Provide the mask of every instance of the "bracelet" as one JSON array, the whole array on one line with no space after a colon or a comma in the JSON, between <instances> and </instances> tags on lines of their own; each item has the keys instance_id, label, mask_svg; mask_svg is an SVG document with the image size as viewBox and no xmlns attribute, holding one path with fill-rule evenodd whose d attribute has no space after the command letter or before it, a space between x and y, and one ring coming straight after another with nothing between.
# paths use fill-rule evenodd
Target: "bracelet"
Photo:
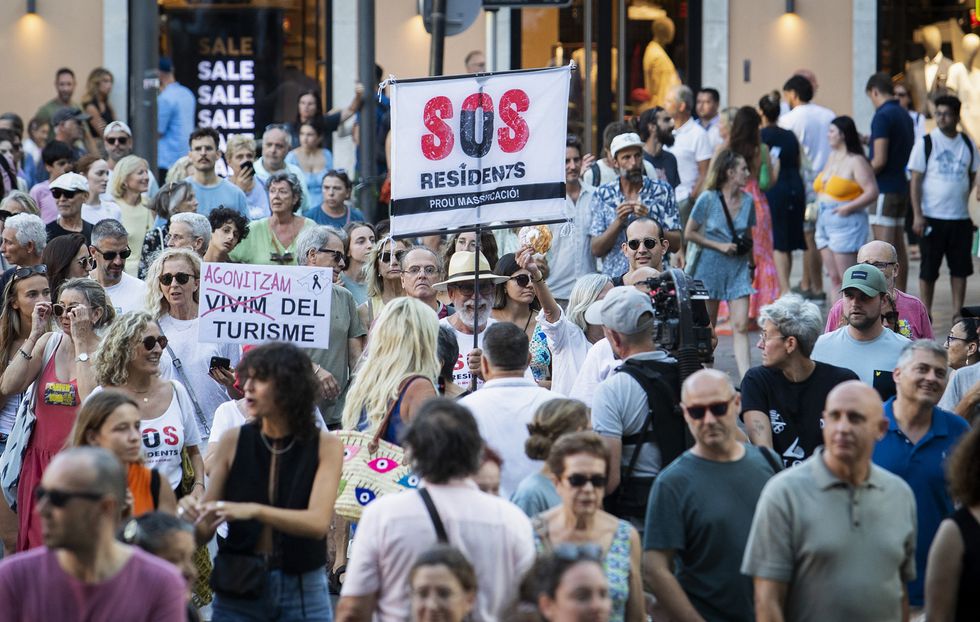
<instances>
[{"instance_id":1,"label":"bracelet","mask_svg":"<svg viewBox=\"0 0 980 622\"><path fill-rule=\"evenodd\" d=\"M192 490L195 486L201 485L202 489L206 488L204 483L199 481L195 481L192 486Z\"/></svg>"},{"instance_id":2,"label":"bracelet","mask_svg":"<svg viewBox=\"0 0 980 622\"><path fill-rule=\"evenodd\" d=\"M22 348L19 348L17 352L27 360L31 360L34 356L25 352L24 352Z\"/></svg>"}]
</instances>

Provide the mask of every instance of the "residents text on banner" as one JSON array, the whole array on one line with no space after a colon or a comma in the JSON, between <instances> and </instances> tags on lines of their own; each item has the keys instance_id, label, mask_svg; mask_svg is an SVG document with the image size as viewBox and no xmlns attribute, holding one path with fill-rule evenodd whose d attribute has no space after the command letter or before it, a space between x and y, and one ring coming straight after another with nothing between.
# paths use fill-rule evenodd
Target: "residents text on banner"
<instances>
[{"instance_id":1,"label":"residents text on banner","mask_svg":"<svg viewBox=\"0 0 980 622\"><path fill-rule=\"evenodd\" d=\"M202 272L199 313L199 339L204 342L247 344L258 344L271 341L289 342L301 347L327 349L330 329L332 286L332 270L328 268L285 266L269 266L222 263L204 263Z\"/></svg>"},{"instance_id":2,"label":"residents text on banner","mask_svg":"<svg viewBox=\"0 0 980 622\"><path fill-rule=\"evenodd\" d=\"M420 80L396 81L392 84L392 220L391 231L396 236L447 229L455 229L502 221L541 221L563 219L566 124L570 67L559 68Z\"/></svg>"}]
</instances>

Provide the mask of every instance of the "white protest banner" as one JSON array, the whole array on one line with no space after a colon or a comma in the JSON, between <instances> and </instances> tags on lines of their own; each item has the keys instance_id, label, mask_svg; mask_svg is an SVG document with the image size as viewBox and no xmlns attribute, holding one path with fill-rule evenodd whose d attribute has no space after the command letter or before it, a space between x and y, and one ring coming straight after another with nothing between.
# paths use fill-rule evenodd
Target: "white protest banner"
<instances>
[{"instance_id":1,"label":"white protest banner","mask_svg":"<svg viewBox=\"0 0 980 622\"><path fill-rule=\"evenodd\" d=\"M570 66L547 69L428 79L396 81L392 83L391 231L395 237L449 229L455 230L500 221L538 222L564 219L564 163Z\"/></svg>"},{"instance_id":2,"label":"white protest banner","mask_svg":"<svg viewBox=\"0 0 980 622\"><path fill-rule=\"evenodd\" d=\"M272 341L290 342L298 346L325 349L328 345L331 311L332 285L332 272L330 268L219 263L203 263L199 311L199 339L204 342L256 344Z\"/></svg>"}]
</instances>

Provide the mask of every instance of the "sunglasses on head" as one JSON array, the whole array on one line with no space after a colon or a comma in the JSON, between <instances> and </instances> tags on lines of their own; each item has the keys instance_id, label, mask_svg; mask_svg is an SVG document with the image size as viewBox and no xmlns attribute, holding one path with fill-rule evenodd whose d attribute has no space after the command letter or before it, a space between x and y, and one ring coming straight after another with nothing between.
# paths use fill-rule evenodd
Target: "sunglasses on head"
<instances>
[{"instance_id":1,"label":"sunglasses on head","mask_svg":"<svg viewBox=\"0 0 980 622\"><path fill-rule=\"evenodd\" d=\"M521 274L510 277L510 281L511 280L515 281L517 285L521 288L526 288L530 284L531 280L529 275Z\"/></svg>"},{"instance_id":2,"label":"sunglasses on head","mask_svg":"<svg viewBox=\"0 0 980 622\"><path fill-rule=\"evenodd\" d=\"M332 255L335 263L346 263L346 257L343 252L326 248L316 248L317 252L323 253Z\"/></svg>"},{"instance_id":3,"label":"sunglasses on head","mask_svg":"<svg viewBox=\"0 0 980 622\"><path fill-rule=\"evenodd\" d=\"M698 420L703 419L706 415L708 410L716 417L724 416L728 411L731 400L727 401L717 402L705 405L685 406L686 410L692 419Z\"/></svg>"},{"instance_id":4,"label":"sunglasses on head","mask_svg":"<svg viewBox=\"0 0 980 622\"><path fill-rule=\"evenodd\" d=\"M38 265L19 268L14 271L13 276L14 279L22 279L37 274L42 275L46 275L47 271L47 268L45 264L38 264Z\"/></svg>"},{"instance_id":5,"label":"sunglasses on head","mask_svg":"<svg viewBox=\"0 0 980 622\"><path fill-rule=\"evenodd\" d=\"M571 487L578 488L584 487L587 483L591 483L594 488L601 489L605 486L607 479L605 475L591 475L577 474L569 474L566 479Z\"/></svg>"},{"instance_id":6,"label":"sunglasses on head","mask_svg":"<svg viewBox=\"0 0 980 622\"><path fill-rule=\"evenodd\" d=\"M159 278L160 282L165 286L170 286L175 279L179 285L186 285L190 279L194 277L194 275L182 272L172 273L167 273L161 274Z\"/></svg>"},{"instance_id":7,"label":"sunglasses on head","mask_svg":"<svg viewBox=\"0 0 980 622\"><path fill-rule=\"evenodd\" d=\"M114 145L118 144L123 145L127 144L129 141L129 136L122 136L118 137L106 137L104 140L105 144Z\"/></svg>"},{"instance_id":8,"label":"sunglasses on head","mask_svg":"<svg viewBox=\"0 0 980 622\"><path fill-rule=\"evenodd\" d=\"M104 252L93 246L92 248L102 256L107 261L112 262L118 257L124 260L128 259L133 252L128 248L122 251L108 251Z\"/></svg>"},{"instance_id":9,"label":"sunglasses on head","mask_svg":"<svg viewBox=\"0 0 980 622\"><path fill-rule=\"evenodd\" d=\"M142 339L141 343L147 351L152 351L155 345L159 344L162 350L167 348L168 342L168 338L162 335L161 336L155 337L149 336Z\"/></svg>"},{"instance_id":10,"label":"sunglasses on head","mask_svg":"<svg viewBox=\"0 0 980 622\"><path fill-rule=\"evenodd\" d=\"M54 507L62 508L74 498L80 498L92 501L98 501L102 499L104 495L100 493L79 491L78 492L66 491L61 491L38 486L35 490L35 497L38 503L46 499Z\"/></svg>"},{"instance_id":11,"label":"sunglasses on head","mask_svg":"<svg viewBox=\"0 0 980 622\"><path fill-rule=\"evenodd\" d=\"M392 253L388 251L380 253L380 259L382 263L391 263ZM402 258L403 258L407 251L403 250L399 250L394 252L394 257L397 262L401 262Z\"/></svg>"},{"instance_id":12,"label":"sunglasses on head","mask_svg":"<svg viewBox=\"0 0 980 622\"><path fill-rule=\"evenodd\" d=\"M294 259L294 255L290 252L286 252L281 254L277 253L270 253L270 259L271 261L281 265L293 263Z\"/></svg>"},{"instance_id":13,"label":"sunglasses on head","mask_svg":"<svg viewBox=\"0 0 980 622\"><path fill-rule=\"evenodd\" d=\"M59 188L51 189L51 194L55 199L59 199L63 197L71 199L83 191L77 190L67 190Z\"/></svg>"},{"instance_id":14,"label":"sunglasses on head","mask_svg":"<svg viewBox=\"0 0 980 622\"><path fill-rule=\"evenodd\" d=\"M658 240L651 238L644 238L642 241L637 239L627 241L627 245L629 249L635 251L639 249L641 242L646 249L651 250L659 245L660 242Z\"/></svg>"}]
</instances>

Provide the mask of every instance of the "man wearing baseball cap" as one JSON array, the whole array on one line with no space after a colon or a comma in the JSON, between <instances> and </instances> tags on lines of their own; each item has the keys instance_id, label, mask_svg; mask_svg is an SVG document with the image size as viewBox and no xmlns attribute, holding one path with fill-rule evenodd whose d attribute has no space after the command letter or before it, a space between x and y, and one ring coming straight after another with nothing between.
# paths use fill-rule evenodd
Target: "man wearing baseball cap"
<instances>
[{"instance_id":1,"label":"man wearing baseball cap","mask_svg":"<svg viewBox=\"0 0 980 622\"><path fill-rule=\"evenodd\" d=\"M63 107L52 114L51 122L54 139L66 143L72 147L75 161L87 152L81 146L84 136L82 123L91 117L76 107Z\"/></svg>"},{"instance_id":2,"label":"man wearing baseball cap","mask_svg":"<svg viewBox=\"0 0 980 622\"><path fill-rule=\"evenodd\" d=\"M856 264L845 271L841 287L844 301L843 308L846 324L833 332L827 333L818 338L811 355L812 360L850 369L856 373L861 381L876 388L883 399L888 399L896 393L892 373L902 349L909 343L908 339L884 327L881 320L882 306L888 291L887 280L879 269L869 264Z\"/></svg>"},{"instance_id":3,"label":"man wearing baseball cap","mask_svg":"<svg viewBox=\"0 0 980 622\"><path fill-rule=\"evenodd\" d=\"M111 187L114 167L122 158L133 154L134 148L133 130L126 123L117 120L108 124L103 131L103 142L107 155L106 161L109 169L109 180L106 188ZM147 193L148 197L154 197L159 189L159 185L153 173L149 173L149 185ZM107 193L102 196L106 202L114 200Z\"/></svg>"},{"instance_id":4,"label":"man wearing baseball cap","mask_svg":"<svg viewBox=\"0 0 980 622\"><path fill-rule=\"evenodd\" d=\"M653 217L665 227L664 237L670 242L670 248L676 252L680 247L680 222L673 189L667 182L657 179L651 179L644 174L643 143L636 133L627 133L616 136L611 143L610 152L620 177L613 182L599 186L592 199L591 249L594 256L601 258L603 273L611 277L619 277L628 271L628 263L622 249L626 239L626 226L638 217Z\"/></svg>"},{"instance_id":5,"label":"man wearing baseball cap","mask_svg":"<svg viewBox=\"0 0 980 622\"><path fill-rule=\"evenodd\" d=\"M606 489L607 498L605 504L606 510L630 522L642 531L649 492L654 479L667 463L686 449L685 425L683 419L676 410L680 399L680 382L676 361L658 348L653 339L655 316L649 295L630 285L612 288L605 298L590 305L585 314L586 322L603 326L604 334L613 352L623 363L597 387L592 402L592 424L595 431L603 437L610 451L610 471ZM661 379L652 390L644 379L652 376ZM654 411L650 409L654 401L659 404Z\"/></svg>"},{"instance_id":6,"label":"man wearing baseball cap","mask_svg":"<svg viewBox=\"0 0 980 622\"><path fill-rule=\"evenodd\" d=\"M50 188L58 209L58 218L46 225L47 238L49 242L57 237L74 233L81 233L85 238L87 246L91 244L91 233L94 225L83 220L81 216L81 209L83 204L88 197L89 188L86 177L73 172L69 172L61 175L51 182Z\"/></svg>"}]
</instances>

